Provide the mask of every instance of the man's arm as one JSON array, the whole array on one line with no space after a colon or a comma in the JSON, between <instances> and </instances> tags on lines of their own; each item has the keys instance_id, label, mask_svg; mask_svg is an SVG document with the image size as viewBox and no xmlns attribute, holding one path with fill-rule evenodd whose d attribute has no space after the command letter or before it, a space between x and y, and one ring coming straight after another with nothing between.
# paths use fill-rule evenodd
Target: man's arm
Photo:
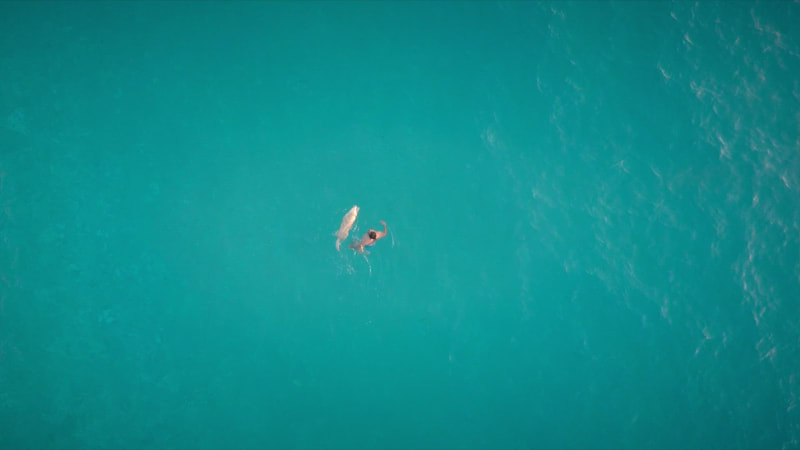
<instances>
[{"instance_id":1,"label":"man's arm","mask_svg":"<svg viewBox=\"0 0 800 450\"><path fill-rule=\"evenodd\" d=\"M384 221L380 221L380 222L383 226L384 229L383 232L377 232L377 236L378 235L375 240L377 241L379 239L383 238L387 233L387 226L385 222Z\"/></svg>"}]
</instances>

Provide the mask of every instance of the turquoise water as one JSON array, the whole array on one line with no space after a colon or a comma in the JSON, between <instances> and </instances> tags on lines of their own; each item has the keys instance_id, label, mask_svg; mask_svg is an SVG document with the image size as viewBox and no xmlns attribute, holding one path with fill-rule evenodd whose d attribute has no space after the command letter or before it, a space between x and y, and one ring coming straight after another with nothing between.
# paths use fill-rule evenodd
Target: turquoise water
<instances>
[{"instance_id":1,"label":"turquoise water","mask_svg":"<svg viewBox=\"0 0 800 450\"><path fill-rule=\"evenodd\" d=\"M0 2L0 448L798 448L800 441L800 141L800 4L787 2L666 2L499 3L487 2L57 2ZM366 257L335 248L333 234L346 210L361 206L354 238L386 221L390 232Z\"/></svg>"}]
</instances>

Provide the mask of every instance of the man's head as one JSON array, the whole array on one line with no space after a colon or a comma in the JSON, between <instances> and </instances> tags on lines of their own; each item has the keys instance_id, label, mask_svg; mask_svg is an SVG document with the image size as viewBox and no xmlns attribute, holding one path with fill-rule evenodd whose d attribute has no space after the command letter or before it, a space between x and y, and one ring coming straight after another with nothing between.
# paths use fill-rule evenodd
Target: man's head
<instances>
[{"instance_id":1,"label":"man's head","mask_svg":"<svg viewBox=\"0 0 800 450\"><path fill-rule=\"evenodd\" d=\"M376 239L377 235L376 231L372 230L371 229L368 233L368 236L372 239Z\"/></svg>"}]
</instances>

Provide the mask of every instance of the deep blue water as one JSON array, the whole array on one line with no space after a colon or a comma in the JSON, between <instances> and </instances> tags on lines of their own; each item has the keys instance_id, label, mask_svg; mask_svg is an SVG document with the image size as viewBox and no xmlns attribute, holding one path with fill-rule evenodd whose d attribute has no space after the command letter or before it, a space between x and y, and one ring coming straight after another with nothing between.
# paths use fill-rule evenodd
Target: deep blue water
<instances>
[{"instance_id":1,"label":"deep blue water","mask_svg":"<svg viewBox=\"0 0 800 450\"><path fill-rule=\"evenodd\" d=\"M800 6L797 2L152 2L0 2L0 448L798 448L800 441ZM356 203L362 208L352 238L386 220L390 232L366 258L347 249L337 253L332 235L345 212Z\"/></svg>"}]
</instances>

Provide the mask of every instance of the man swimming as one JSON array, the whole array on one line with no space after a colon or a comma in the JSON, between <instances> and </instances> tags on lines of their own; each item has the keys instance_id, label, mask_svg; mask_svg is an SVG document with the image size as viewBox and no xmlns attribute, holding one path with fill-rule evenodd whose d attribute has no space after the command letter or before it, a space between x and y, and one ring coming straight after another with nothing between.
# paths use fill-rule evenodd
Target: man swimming
<instances>
[{"instance_id":1,"label":"man swimming","mask_svg":"<svg viewBox=\"0 0 800 450\"><path fill-rule=\"evenodd\" d=\"M379 222L382 224L384 229L382 232L371 229L360 240L353 240L349 247L354 249L360 253L365 253L370 254L365 248L373 245L380 239L386 236L387 232L387 227L385 221Z\"/></svg>"}]
</instances>

